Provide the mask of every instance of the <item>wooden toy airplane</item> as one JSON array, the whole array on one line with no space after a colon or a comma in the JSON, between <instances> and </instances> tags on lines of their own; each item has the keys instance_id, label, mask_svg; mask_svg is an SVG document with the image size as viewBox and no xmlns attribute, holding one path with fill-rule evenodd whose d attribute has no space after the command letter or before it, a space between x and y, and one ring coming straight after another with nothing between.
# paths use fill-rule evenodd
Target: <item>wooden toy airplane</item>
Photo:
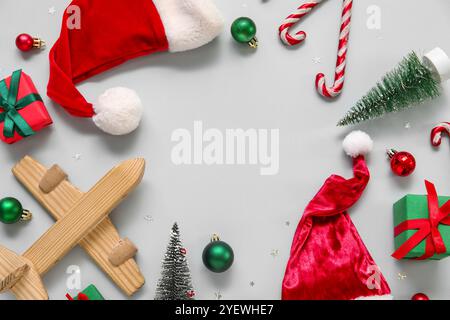
<instances>
[{"instance_id":1,"label":"wooden toy airplane","mask_svg":"<svg viewBox=\"0 0 450 320\"><path fill-rule=\"evenodd\" d=\"M16 177L32 194L58 221L49 229L21 256L0 245L0 292L9 290L19 299L34 299L45 300L49 298L41 278L48 271L75 246L79 244L126 294L130 295L137 291L144 283L144 279L133 257L137 249L127 240L122 240L111 221L107 216L140 182L143 176L145 168L145 160L139 158L125 161L111 170L87 193L83 193L68 182L65 174L57 165L48 170L32 158L27 156L20 161L12 170Z\"/></svg>"}]
</instances>

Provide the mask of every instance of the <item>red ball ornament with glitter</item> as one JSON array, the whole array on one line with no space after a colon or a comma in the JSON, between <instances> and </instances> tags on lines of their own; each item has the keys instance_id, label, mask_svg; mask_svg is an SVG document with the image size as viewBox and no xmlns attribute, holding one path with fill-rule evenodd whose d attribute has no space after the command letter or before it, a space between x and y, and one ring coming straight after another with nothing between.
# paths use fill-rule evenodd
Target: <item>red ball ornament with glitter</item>
<instances>
[{"instance_id":1,"label":"red ball ornament with glitter","mask_svg":"<svg viewBox=\"0 0 450 320\"><path fill-rule=\"evenodd\" d=\"M428 296L426 294L422 293L417 293L411 297L411 300L424 300L422 301L430 300Z\"/></svg>"},{"instance_id":2,"label":"red ball ornament with glitter","mask_svg":"<svg viewBox=\"0 0 450 320\"><path fill-rule=\"evenodd\" d=\"M45 42L39 38L35 38L28 34L23 33L23 34L18 35L16 39L16 45L18 49L24 52L30 51L34 48L42 48L45 44Z\"/></svg>"},{"instance_id":3,"label":"red ball ornament with glitter","mask_svg":"<svg viewBox=\"0 0 450 320\"><path fill-rule=\"evenodd\" d=\"M193 298L195 295L195 291L191 290L188 290L187 293L188 298Z\"/></svg>"},{"instance_id":4,"label":"red ball ornament with glitter","mask_svg":"<svg viewBox=\"0 0 450 320\"><path fill-rule=\"evenodd\" d=\"M405 177L411 175L414 171L416 167L416 161L414 157L411 153L404 151L398 152L390 148L387 152L391 162L391 169L394 174L398 176Z\"/></svg>"}]
</instances>

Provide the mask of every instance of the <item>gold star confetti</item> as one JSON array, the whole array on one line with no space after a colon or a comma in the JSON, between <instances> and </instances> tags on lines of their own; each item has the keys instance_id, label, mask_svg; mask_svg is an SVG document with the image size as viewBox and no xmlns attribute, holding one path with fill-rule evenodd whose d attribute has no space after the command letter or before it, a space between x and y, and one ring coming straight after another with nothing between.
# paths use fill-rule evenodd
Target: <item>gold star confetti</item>
<instances>
[{"instance_id":1,"label":"gold star confetti","mask_svg":"<svg viewBox=\"0 0 450 320\"><path fill-rule=\"evenodd\" d=\"M275 258L277 255L278 257L279 251L278 249L274 249L272 250L271 251L270 255L271 255Z\"/></svg>"},{"instance_id":2,"label":"gold star confetti","mask_svg":"<svg viewBox=\"0 0 450 320\"><path fill-rule=\"evenodd\" d=\"M249 283L252 288L255 284L255 283L256 282L252 281Z\"/></svg>"},{"instance_id":3,"label":"gold star confetti","mask_svg":"<svg viewBox=\"0 0 450 320\"><path fill-rule=\"evenodd\" d=\"M399 280L403 280L408 277L406 276L408 275L399 272L398 274L398 278Z\"/></svg>"},{"instance_id":4,"label":"gold star confetti","mask_svg":"<svg viewBox=\"0 0 450 320\"><path fill-rule=\"evenodd\" d=\"M285 224L286 226L290 226L290 221L286 221Z\"/></svg>"}]
</instances>

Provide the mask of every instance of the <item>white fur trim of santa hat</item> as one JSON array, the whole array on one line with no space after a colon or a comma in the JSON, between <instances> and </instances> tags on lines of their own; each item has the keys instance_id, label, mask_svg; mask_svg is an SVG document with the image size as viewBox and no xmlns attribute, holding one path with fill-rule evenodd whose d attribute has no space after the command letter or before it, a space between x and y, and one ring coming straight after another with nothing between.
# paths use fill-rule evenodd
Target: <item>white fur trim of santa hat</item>
<instances>
[{"instance_id":1,"label":"white fur trim of santa hat","mask_svg":"<svg viewBox=\"0 0 450 320\"><path fill-rule=\"evenodd\" d=\"M373 142L368 134L360 130L356 130L348 134L343 141L343 148L346 154L354 158L360 155L364 155L369 154L373 147Z\"/></svg>"},{"instance_id":2,"label":"white fur trim of santa hat","mask_svg":"<svg viewBox=\"0 0 450 320\"><path fill-rule=\"evenodd\" d=\"M169 46L169 51L172 52L184 51L194 49L204 45L208 43L218 36L223 29L224 21L222 16L212 0L152 0L158 11L164 27Z\"/></svg>"}]
</instances>

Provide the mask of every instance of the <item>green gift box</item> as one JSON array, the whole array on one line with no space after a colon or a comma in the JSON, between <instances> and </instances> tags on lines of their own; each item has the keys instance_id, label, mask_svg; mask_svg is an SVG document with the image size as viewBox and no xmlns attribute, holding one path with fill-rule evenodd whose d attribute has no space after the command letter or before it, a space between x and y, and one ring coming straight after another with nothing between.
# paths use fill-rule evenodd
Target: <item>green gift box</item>
<instances>
[{"instance_id":1,"label":"green gift box","mask_svg":"<svg viewBox=\"0 0 450 320\"><path fill-rule=\"evenodd\" d=\"M405 221L419 219L429 219L429 211L428 206L429 196L425 195L414 195L408 194L393 205L394 217L394 226L397 226ZM436 253L427 259L440 260L450 255L450 226L441 223L437 226L446 248L446 252L439 254ZM426 252L426 239L424 239L419 243L407 254L403 258L409 259L422 257ZM406 230L397 235L394 241L396 250L409 239L419 230L416 229L409 230ZM446 196L436 196L440 207L450 200L450 197Z\"/></svg>"},{"instance_id":2,"label":"green gift box","mask_svg":"<svg viewBox=\"0 0 450 320\"><path fill-rule=\"evenodd\" d=\"M105 300L104 298L95 286L91 284L87 287L80 293L82 293L90 300ZM79 300L78 295L77 296L74 300Z\"/></svg>"}]
</instances>

